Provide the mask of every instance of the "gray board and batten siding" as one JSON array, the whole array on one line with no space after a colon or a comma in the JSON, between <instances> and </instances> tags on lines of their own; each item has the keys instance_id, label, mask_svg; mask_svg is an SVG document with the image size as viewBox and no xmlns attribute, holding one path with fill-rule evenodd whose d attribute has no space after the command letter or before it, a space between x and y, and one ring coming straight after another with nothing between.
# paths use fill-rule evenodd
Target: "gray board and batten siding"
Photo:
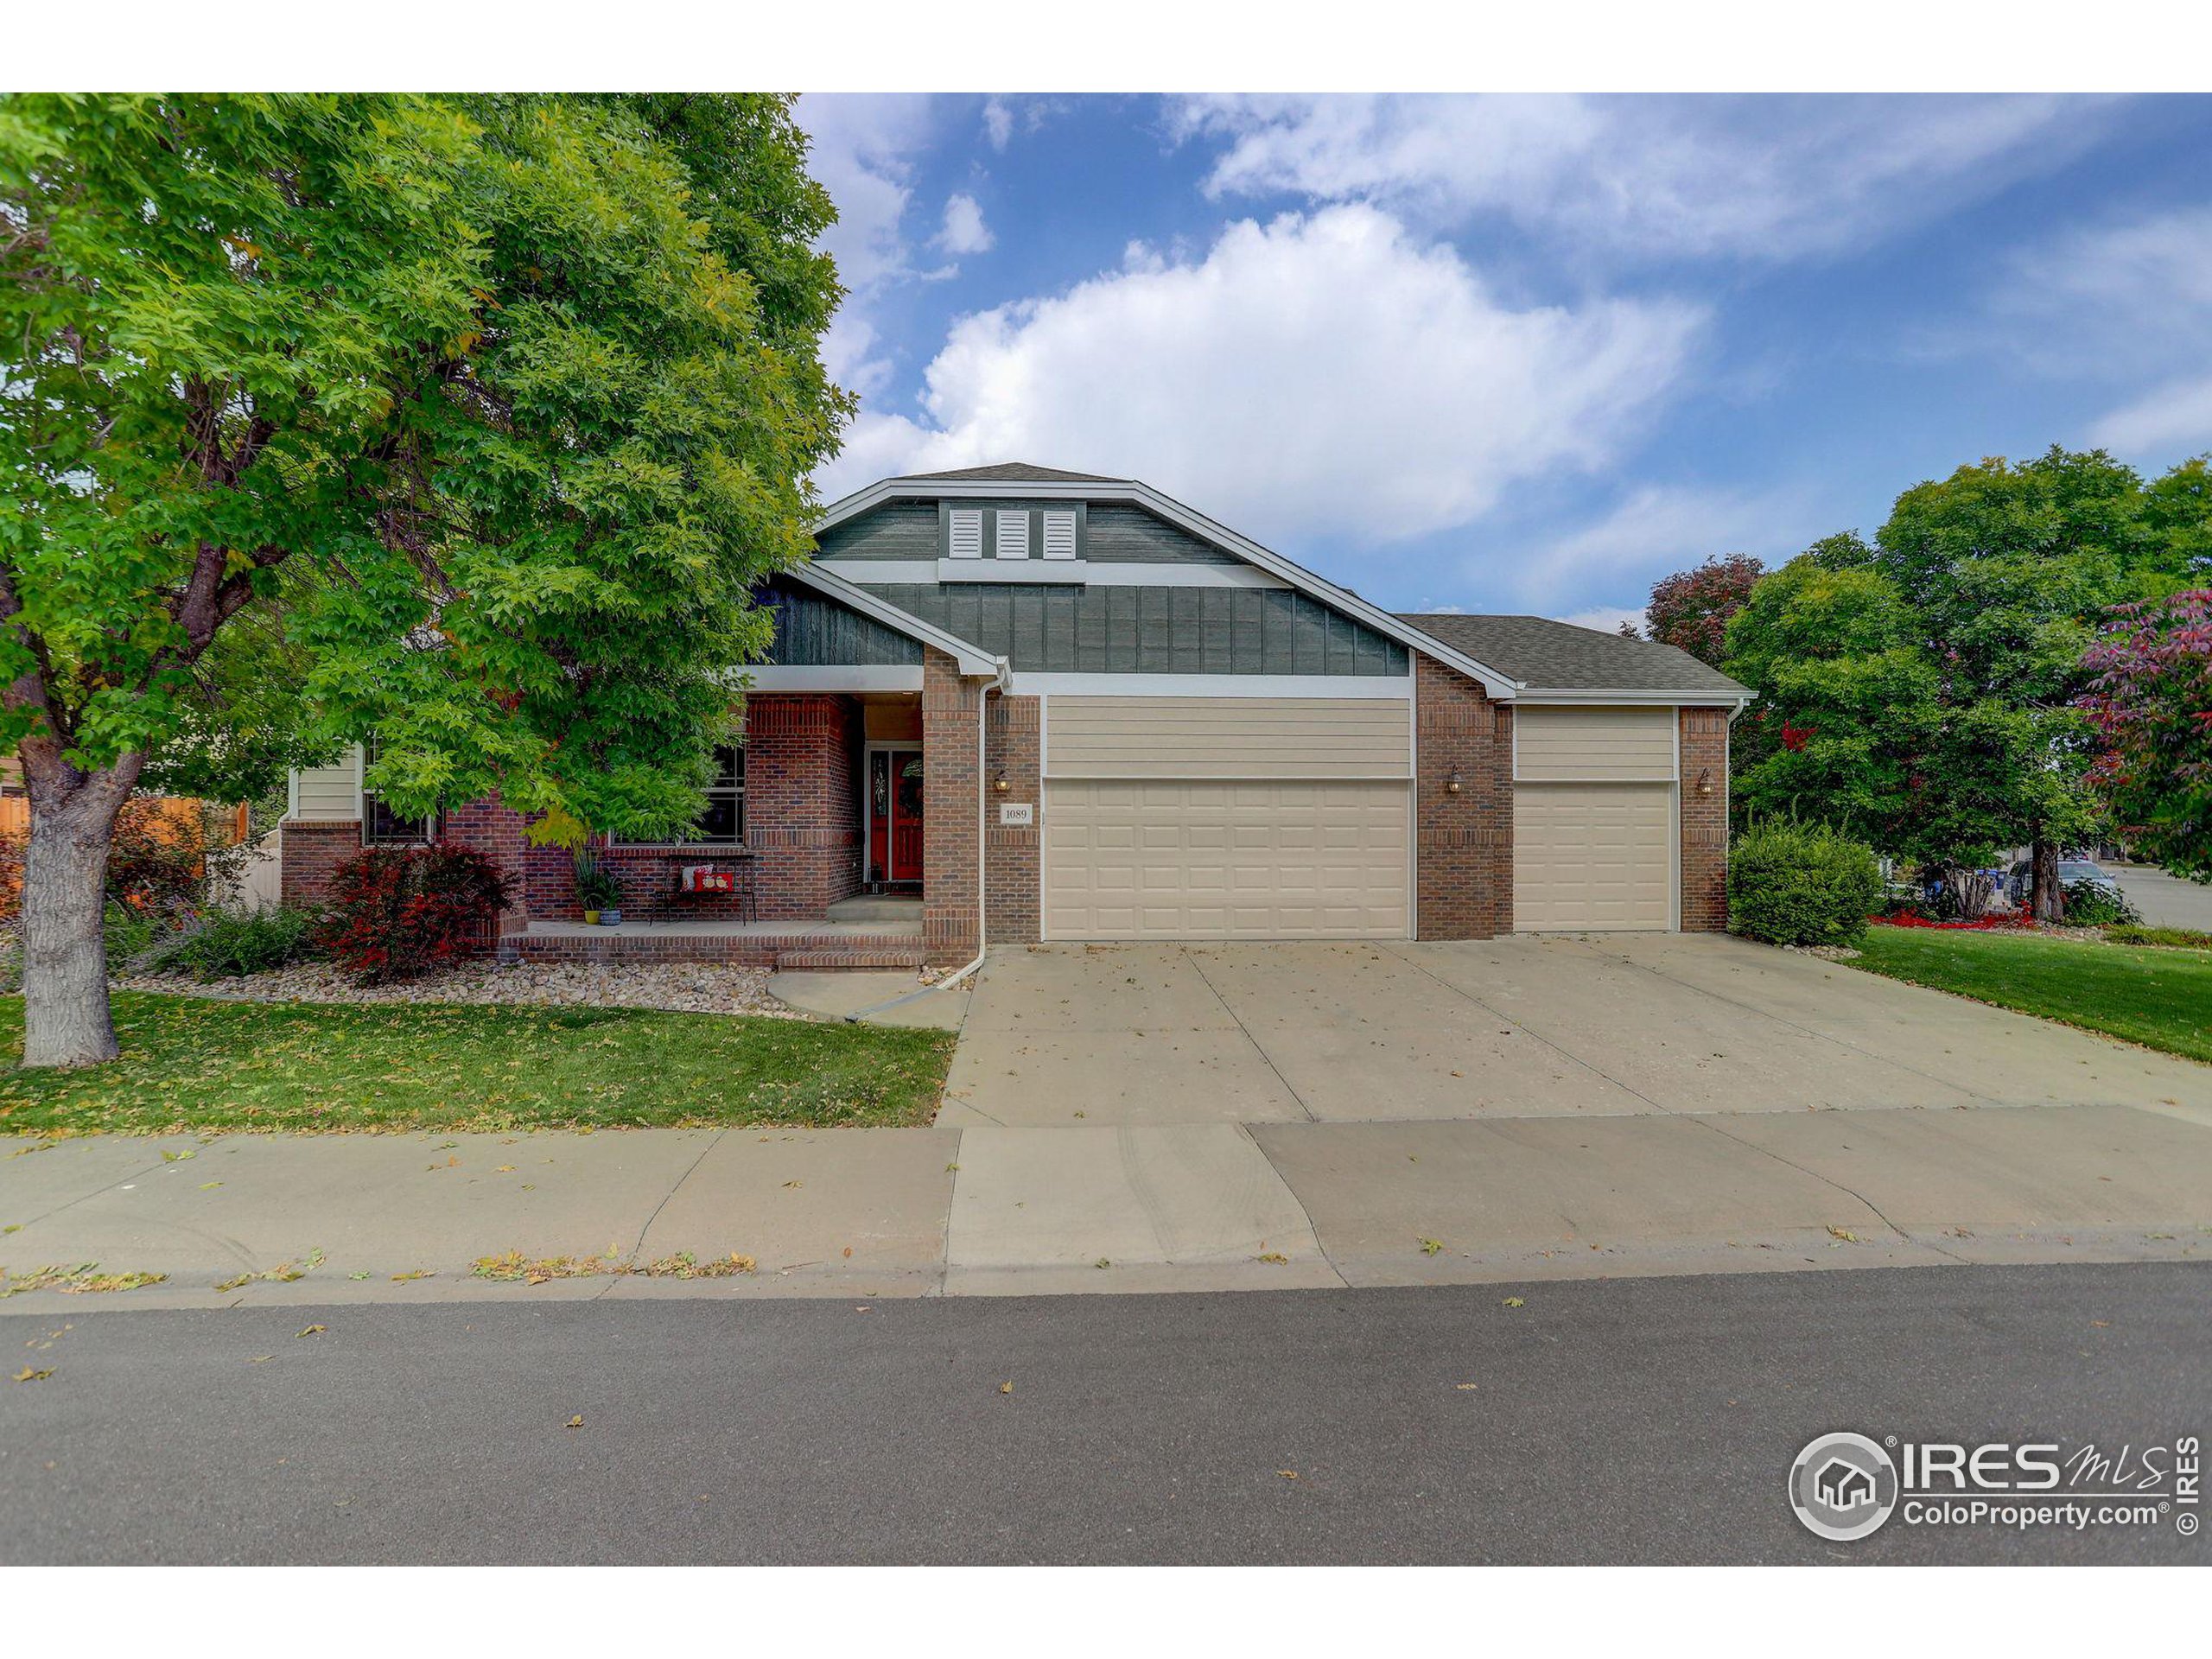
<instances>
[{"instance_id":1,"label":"gray board and batten siding","mask_svg":"<svg viewBox=\"0 0 2212 1659\"><path fill-rule=\"evenodd\" d=\"M920 666L924 657L920 642L828 596L780 579L772 579L755 593L756 601L774 612L775 636L766 662L776 666Z\"/></svg>"},{"instance_id":2,"label":"gray board and batten siding","mask_svg":"<svg viewBox=\"0 0 2212 1659\"><path fill-rule=\"evenodd\" d=\"M1079 507L1079 556L1093 563L1236 566L1242 559L1137 507L1113 503L895 501L822 533L818 562L834 572L843 561L913 563L918 582L886 582L874 571L864 585L887 602L1007 660L1017 672L1403 677L1410 671L1406 647L1300 592L1285 588L1195 587L974 581L944 584L927 578L946 547L944 523L954 508Z\"/></svg>"}]
</instances>

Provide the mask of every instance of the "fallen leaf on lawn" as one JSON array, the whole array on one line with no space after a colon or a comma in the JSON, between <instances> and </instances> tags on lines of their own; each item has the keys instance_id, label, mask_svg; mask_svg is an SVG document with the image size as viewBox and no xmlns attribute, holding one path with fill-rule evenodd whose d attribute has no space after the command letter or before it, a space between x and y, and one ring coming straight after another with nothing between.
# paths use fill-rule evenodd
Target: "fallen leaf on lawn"
<instances>
[{"instance_id":1,"label":"fallen leaf on lawn","mask_svg":"<svg viewBox=\"0 0 2212 1659\"><path fill-rule=\"evenodd\" d=\"M314 1324L296 1333L297 1338L303 1338L325 1332L327 1327L321 1324Z\"/></svg>"},{"instance_id":2,"label":"fallen leaf on lawn","mask_svg":"<svg viewBox=\"0 0 2212 1659\"><path fill-rule=\"evenodd\" d=\"M1520 1297L1516 1296L1507 1298L1503 1300L1502 1306L1511 1308L1518 1308L1525 1306L1525 1300Z\"/></svg>"},{"instance_id":3,"label":"fallen leaf on lawn","mask_svg":"<svg viewBox=\"0 0 2212 1659\"><path fill-rule=\"evenodd\" d=\"M13 1381L19 1382L42 1380L52 1376L54 1373L51 1368L38 1370L27 1366L14 1375Z\"/></svg>"}]
</instances>

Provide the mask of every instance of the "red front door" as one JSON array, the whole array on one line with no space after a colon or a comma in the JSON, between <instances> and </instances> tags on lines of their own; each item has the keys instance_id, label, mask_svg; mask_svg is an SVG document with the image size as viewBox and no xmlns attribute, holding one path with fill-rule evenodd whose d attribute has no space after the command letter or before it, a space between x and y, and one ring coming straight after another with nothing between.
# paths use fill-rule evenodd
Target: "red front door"
<instances>
[{"instance_id":1,"label":"red front door","mask_svg":"<svg viewBox=\"0 0 2212 1659\"><path fill-rule=\"evenodd\" d=\"M878 749L868 753L869 842L868 849L869 879L874 881L920 882L923 872L924 792L923 756L920 751Z\"/></svg>"}]
</instances>

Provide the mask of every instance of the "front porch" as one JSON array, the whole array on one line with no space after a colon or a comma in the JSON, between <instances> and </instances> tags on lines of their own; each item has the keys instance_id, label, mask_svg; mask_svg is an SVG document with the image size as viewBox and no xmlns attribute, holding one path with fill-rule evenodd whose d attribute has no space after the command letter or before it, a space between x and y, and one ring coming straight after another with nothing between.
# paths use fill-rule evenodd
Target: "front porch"
<instances>
[{"instance_id":1,"label":"front porch","mask_svg":"<svg viewBox=\"0 0 2212 1659\"><path fill-rule=\"evenodd\" d=\"M509 933L499 942L501 960L607 963L650 962L712 962L779 970L918 969L925 963L922 899L918 894L861 895L830 904L818 920L773 919L743 923L728 918L675 916L626 921L616 926L588 925L577 921L534 918L520 931Z\"/></svg>"}]
</instances>

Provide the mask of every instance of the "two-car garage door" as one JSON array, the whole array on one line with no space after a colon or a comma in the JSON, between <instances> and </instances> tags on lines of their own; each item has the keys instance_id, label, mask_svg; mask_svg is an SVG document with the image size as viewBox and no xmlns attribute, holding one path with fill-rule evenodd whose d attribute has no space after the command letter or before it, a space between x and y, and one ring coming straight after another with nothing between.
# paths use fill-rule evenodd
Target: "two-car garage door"
<instances>
[{"instance_id":1,"label":"two-car garage door","mask_svg":"<svg viewBox=\"0 0 2212 1659\"><path fill-rule=\"evenodd\" d=\"M1410 705L1398 699L1054 697L1046 701L1041 918L1046 939L1406 938L1410 928Z\"/></svg>"}]
</instances>

